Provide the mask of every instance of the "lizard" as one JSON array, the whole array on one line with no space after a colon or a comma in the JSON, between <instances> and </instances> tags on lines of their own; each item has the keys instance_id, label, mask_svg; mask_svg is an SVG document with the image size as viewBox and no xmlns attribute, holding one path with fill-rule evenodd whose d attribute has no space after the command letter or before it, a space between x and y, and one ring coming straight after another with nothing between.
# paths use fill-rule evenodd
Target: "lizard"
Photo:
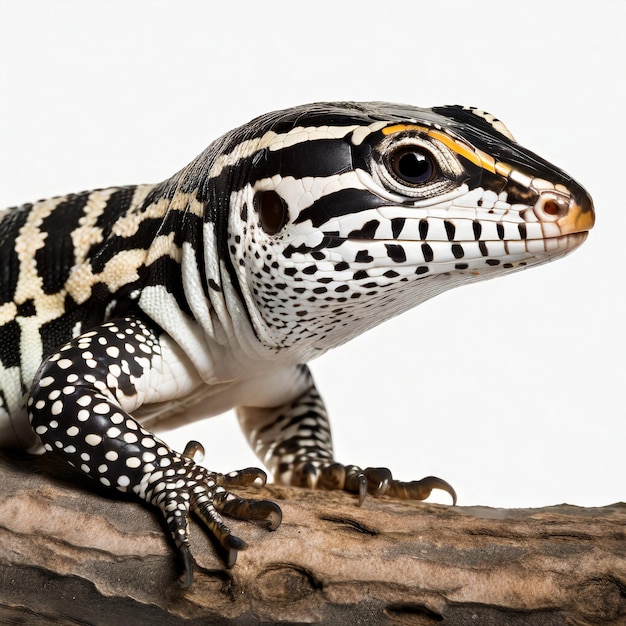
<instances>
[{"instance_id":1,"label":"lizard","mask_svg":"<svg viewBox=\"0 0 626 626\"><path fill-rule=\"evenodd\" d=\"M106 188L46 199L0 212L0 448L53 453L106 487L131 494L161 510L183 563L182 586L190 585L194 574L187 521L193 513L215 539L230 567L246 544L228 527L226 517L262 522L272 531L281 523L281 510L274 502L237 497L237 485L264 485L267 475L258 467L221 474L199 464L200 443L177 453L153 432L156 425L200 402L207 416L234 408L249 443L277 483L314 488L341 489L357 495L360 504L367 493L424 500L435 487L457 497L451 485L435 476L406 482L395 479L387 468L362 468L336 461L326 409L307 363L374 326L453 287L507 274L562 257L582 244L596 219L590 194L567 174L517 143L503 122L480 109L456 105L425 108L380 102L329 102L304 105L265 114L220 137L188 165L162 183Z\"/></svg>"}]
</instances>

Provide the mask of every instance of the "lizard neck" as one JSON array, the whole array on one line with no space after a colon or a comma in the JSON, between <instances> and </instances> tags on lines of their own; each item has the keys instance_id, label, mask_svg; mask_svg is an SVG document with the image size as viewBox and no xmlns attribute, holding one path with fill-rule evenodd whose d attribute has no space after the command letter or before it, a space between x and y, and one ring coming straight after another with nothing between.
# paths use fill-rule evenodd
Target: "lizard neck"
<instances>
[{"instance_id":1,"label":"lizard neck","mask_svg":"<svg viewBox=\"0 0 626 626\"><path fill-rule=\"evenodd\" d=\"M138 303L140 309L172 338L194 365L204 382L214 384L230 381L257 370L277 355L276 351L258 341L238 283L232 279L233 272L229 255L224 253L220 227L219 196L214 188L203 198L201 185L192 191L185 191L185 180L193 164L153 191L146 211L160 215L160 224L145 255L145 275Z\"/></svg>"}]
</instances>

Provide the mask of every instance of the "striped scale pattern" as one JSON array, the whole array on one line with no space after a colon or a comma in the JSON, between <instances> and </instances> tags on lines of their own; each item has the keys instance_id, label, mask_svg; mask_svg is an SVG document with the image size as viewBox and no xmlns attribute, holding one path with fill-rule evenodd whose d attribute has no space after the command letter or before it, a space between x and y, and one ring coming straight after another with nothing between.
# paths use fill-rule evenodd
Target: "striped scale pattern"
<instances>
[{"instance_id":1,"label":"striped scale pattern","mask_svg":"<svg viewBox=\"0 0 626 626\"><path fill-rule=\"evenodd\" d=\"M235 407L248 441L279 483L352 491L362 501L367 492L423 500L434 487L456 494L446 482L433 476L412 483L395 480L388 469L345 465L335 460L326 409L306 362L374 326L452 287L508 273L564 256L583 242L594 221L593 205L586 191L564 172L517 144L502 122L480 110L455 105L425 109L405 105L348 102L311 104L266 114L222 136L173 177L159 184L107 188L44 200L0 211L0 446L55 453L102 484L137 496L161 509L184 562L184 585L191 583L192 561L188 546L187 517L193 512L216 538L231 565L245 542L233 535L222 516L264 521L271 530L280 524L280 509L271 502L240 499L229 488L264 482L265 473L254 468L223 475L205 469L189 450L176 453L151 429L195 405L207 416Z\"/></svg>"}]
</instances>

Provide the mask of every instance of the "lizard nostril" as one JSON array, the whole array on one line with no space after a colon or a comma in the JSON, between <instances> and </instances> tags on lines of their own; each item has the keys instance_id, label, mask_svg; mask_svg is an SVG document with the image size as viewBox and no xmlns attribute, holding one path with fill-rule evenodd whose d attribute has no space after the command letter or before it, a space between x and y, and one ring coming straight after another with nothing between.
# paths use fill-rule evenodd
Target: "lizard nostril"
<instances>
[{"instance_id":1,"label":"lizard nostril","mask_svg":"<svg viewBox=\"0 0 626 626\"><path fill-rule=\"evenodd\" d=\"M571 198L567 195L552 191L543 191L540 195L534 207L535 213L539 219L550 220L556 220L565 216L569 210Z\"/></svg>"}]
</instances>

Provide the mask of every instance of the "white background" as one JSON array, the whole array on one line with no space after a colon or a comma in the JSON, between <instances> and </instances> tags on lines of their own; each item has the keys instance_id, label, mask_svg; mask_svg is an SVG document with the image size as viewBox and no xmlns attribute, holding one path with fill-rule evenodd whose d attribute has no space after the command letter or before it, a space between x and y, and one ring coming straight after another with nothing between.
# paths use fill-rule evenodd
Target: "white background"
<instances>
[{"instance_id":1,"label":"white background","mask_svg":"<svg viewBox=\"0 0 626 626\"><path fill-rule=\"evenodd\" d=\"M481 107L501 117L520 141L575 176L593 195L599 219L587 243L564 261L445 294L330 353L312 366L331 413L338 461L367 465L387 465L403 480L438 474L456 485L460 504L539 506L564 502L594 506L624 500L626 413L625 259L626 255L626 59L624 2L381 1L377 2L233 1L228 2L77 0L0 0L0 206L91 188L161 180L170 176L222 133L263 112L309 101L339 99L400 101L422 106L457 103ZM167 438L180 448L190 436L202 440L207 450L206 466L223 471L257 463L231 414L203 422Z\"/></svg>"}]
</instances>

